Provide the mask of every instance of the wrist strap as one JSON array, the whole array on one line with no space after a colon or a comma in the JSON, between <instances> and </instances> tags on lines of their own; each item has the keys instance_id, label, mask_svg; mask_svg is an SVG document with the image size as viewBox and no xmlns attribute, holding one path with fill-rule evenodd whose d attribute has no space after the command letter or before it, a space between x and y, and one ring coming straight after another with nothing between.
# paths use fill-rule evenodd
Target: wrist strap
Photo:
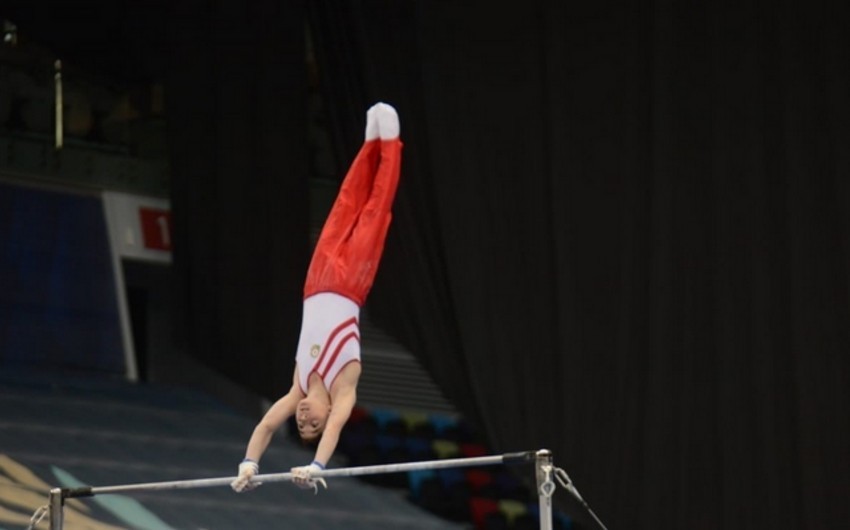
<instances>
[{"instance_id":1,"label":"wrist strap","mask_svg":"<svg viewBox=\"0 0 850 530\"><path fill-rule=\"evenodd\" d=\"M314 460L311 464L311 465L315 465L319 467L319 468L323 470L325 469L325 465L316 460Z\"/></svg>"}]
</instances>

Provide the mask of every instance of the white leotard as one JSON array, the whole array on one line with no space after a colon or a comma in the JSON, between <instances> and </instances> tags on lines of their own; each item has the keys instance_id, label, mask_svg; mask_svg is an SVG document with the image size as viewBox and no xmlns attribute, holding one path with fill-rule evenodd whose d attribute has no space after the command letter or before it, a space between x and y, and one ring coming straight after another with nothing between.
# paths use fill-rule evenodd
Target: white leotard
<instances>
[{"instance_id":1,"label":"white leotard","mask_svg":"<svg viewBox=\"0 0 850 530\"><path fill-rule=\"evenodd\" d=\"M326 389L330 391L336 377L345 365L351 362L360 362L359 306L348 298L332 292L321 292L304 299L301 333L296 354L299 382L302 392L307 393L310 375L314 371L318 373Z\"/></svg>"}]
</instances>

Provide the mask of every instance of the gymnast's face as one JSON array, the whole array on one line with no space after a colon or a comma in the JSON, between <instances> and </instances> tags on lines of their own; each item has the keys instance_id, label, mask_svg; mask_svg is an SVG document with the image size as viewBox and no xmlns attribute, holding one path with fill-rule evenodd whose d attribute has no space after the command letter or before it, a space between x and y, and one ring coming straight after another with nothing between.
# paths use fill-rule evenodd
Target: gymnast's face
<instances>
[{"instance_id":1,"label":"gymnast's face","mask_svg":"<svg viewBox=\"0 0 850 530\"><path fill-rule=\"evenodd\" d=\"M306 397L298 402L296 409L296 423L301 438L306 441L311 441L317 438L323 431L330 411L330 407L313 398Z\"/></svg>"}]
</instances>

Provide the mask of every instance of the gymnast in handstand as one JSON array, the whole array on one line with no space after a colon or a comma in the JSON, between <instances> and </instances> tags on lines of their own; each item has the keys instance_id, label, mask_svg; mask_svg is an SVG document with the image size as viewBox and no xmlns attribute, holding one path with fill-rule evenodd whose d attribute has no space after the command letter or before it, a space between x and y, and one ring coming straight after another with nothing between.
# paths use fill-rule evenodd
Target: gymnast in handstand
<instances>
[{"instance_id":1,"label":"gymnast in handstand","mask_svg":"<svg viewBox=\"0 0 850 530\"><path fill-rule=\"evenodd\" d=\"M310 476L314 471L324 469L334 452L342 429L349 418L356 401L356 388L361 372L359 314L371 288L383 251L386 236L391 220L391 209L399 180L402 147L398 117L394 108L384 103L377 103L368 110L364 142L345 177L316 245L305 282L301 333L296 352L292 386L285 395L272 405L255 428L247 446L245 457L238 469L238 477L230 484L237 493L257 486L250 478L259 473L259 462L274 434L293 414L301 438L308 443L319 440L312 464L291 469L297 485L318 491L318 483L326 485L323 479Z\"/></svg>"}]
</instances>

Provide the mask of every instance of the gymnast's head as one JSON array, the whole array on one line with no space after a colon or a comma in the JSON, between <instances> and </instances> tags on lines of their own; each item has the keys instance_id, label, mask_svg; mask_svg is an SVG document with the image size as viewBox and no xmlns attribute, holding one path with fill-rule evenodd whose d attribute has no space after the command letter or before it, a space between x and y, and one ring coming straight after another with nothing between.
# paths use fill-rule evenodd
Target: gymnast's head
<instances>
[{"instance_id":1,"label":"gymnast's head","mask_svg":"<svg viewBox=\"0 0 850 530\"><path fill-rule=\"evenodd\" d=\"M330 403L326 401L313 396L306 396L297 403L295 418L298 431L301 438L304 442L311 443L317 440L323 432L330 412Z\"/></svg>"}]
</instances>

